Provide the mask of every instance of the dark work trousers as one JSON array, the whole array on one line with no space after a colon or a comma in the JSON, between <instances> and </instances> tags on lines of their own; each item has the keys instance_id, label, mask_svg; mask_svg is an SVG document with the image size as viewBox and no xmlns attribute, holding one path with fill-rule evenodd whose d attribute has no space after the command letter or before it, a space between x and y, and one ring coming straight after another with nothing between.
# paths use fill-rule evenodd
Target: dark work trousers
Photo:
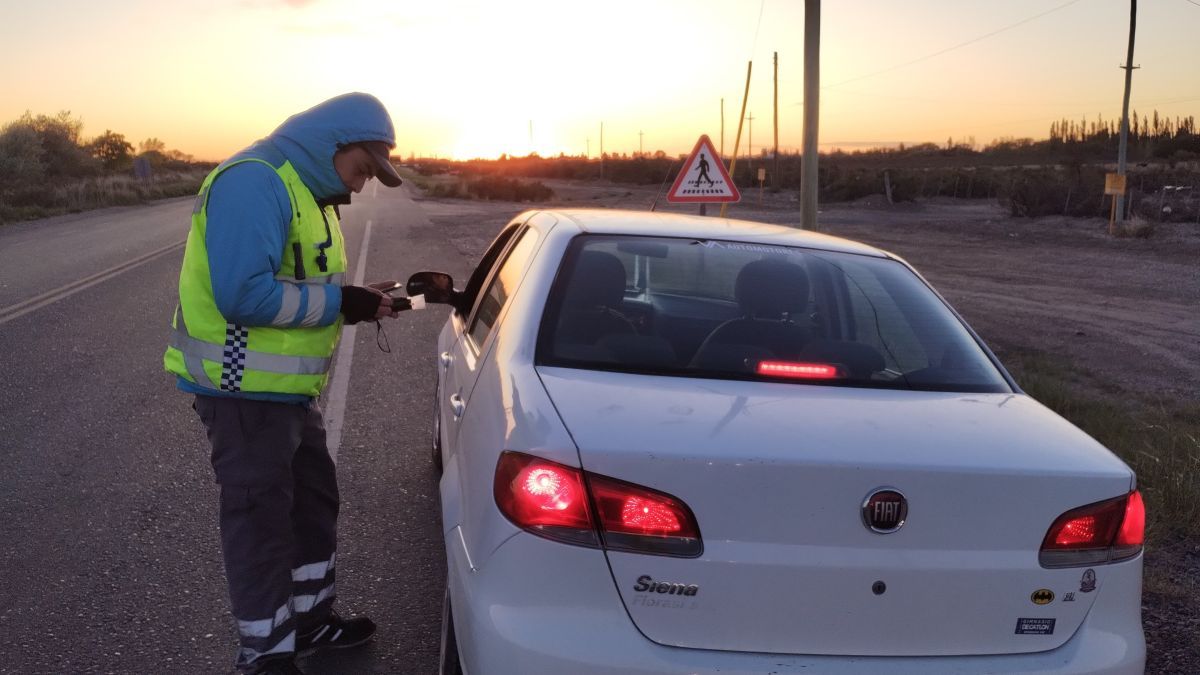
<instances>
[{"instance_id":1,"label":"dark work trousers","mask_svg":"<svg viewBox=\"0 0 1200 675\"><path fill-rule=\"evenodd\" d=\"M276 658L293 656L297 631L304 634L325 622L335 598L336 526L339 504L335 466L329 454L321 411L315 400L306 405L196 395L194 406L205 426L212 448L211 460L220 489L220 532L232 612L238 623L240 646L236 666L251 671Z\"/></svg>"}]
</instances>

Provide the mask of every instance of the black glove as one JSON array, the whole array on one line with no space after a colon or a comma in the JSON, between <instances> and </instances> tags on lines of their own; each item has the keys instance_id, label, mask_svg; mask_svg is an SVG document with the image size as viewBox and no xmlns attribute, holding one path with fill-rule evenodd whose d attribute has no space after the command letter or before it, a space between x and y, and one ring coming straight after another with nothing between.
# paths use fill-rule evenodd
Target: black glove
<instances>
[{"instance_id":1,"label":"black glove","mask_svg":"<svg viewBox=\"0 0 1200 675\"><path fill-rule=\"evenodd\" d=\"M376 289L358 286L341 286L342 296L340 311L344 316L346 324L354 324L366 320L374 320L384 295Z\"/></svg>"}]
</instances>

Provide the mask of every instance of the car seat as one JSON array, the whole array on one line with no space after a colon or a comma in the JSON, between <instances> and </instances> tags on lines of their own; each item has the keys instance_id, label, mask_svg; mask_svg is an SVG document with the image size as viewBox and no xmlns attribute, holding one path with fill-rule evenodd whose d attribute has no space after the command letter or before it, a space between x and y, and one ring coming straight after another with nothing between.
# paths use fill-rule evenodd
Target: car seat
<instances>
[{"instance_id":1,"label":"car seat","mask_svg":"<svg viewBox=\"0 0 1200 675\"><path fill-rule=\"evenodd\" d=\"M626 285L626 274L624 266L616 256L602 251L583 251L580 255L565 292L556 334L559 342L578 345L593 345L606 336L636 334L635 326L620 312Z\"/></svg>"},{"instance_id":2,"label":"car seat","mask_svg":"<svg viewBox=\"0 0 1200 675\"><path fill-rule=\"evenodd\" d=\"M718 325L701 344L689 365L693 369L741 372L751 370L763 359L795 359L809 338L809 331L795 323L794 319L803 315L809 299L809 281L806 271L798 265L779 259L764 259L749 263L740 270L735 282L735 298L742 315Z\"/></svg>"}]
</instances>

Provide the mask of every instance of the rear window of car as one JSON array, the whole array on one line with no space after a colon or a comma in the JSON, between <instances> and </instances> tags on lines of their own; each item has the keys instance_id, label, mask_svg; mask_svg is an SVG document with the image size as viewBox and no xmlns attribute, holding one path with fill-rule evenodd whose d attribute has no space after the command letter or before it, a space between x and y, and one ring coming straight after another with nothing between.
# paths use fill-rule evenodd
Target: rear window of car
<instances>
[{"instance_id":1,"label":"rear window of car","mask_svg":"<svg viewBox=\"0 0 1200 675\"><path fill-rule=\"evenodd\" d=\"M583 235L572 241L556 277L540 329L536 361L543 365L675 376L764 380L824 385L971 392L1010 392L1007 381L961 321L928 286L900 262L871 256L745 242L658 237Z\"/></svg>"}]
</instances>

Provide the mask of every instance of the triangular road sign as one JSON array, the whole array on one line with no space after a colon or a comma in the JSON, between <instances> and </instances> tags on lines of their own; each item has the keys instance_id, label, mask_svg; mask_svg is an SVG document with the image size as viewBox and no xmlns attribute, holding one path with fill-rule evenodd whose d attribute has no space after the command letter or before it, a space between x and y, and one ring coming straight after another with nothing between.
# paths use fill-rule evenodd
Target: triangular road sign
<instances>
[{"instance_id":1,"label":"triangular road sign","mask_svg":"<svg viewBox=\"0 0 1200 675\"><path fill-rule=\"evenodd\" d=\"M713 203L734 202L740 201L740 193L730 177L707 135L702 135L683 166L667 196L669 202Z\"/></svg>"}]
</instances>

